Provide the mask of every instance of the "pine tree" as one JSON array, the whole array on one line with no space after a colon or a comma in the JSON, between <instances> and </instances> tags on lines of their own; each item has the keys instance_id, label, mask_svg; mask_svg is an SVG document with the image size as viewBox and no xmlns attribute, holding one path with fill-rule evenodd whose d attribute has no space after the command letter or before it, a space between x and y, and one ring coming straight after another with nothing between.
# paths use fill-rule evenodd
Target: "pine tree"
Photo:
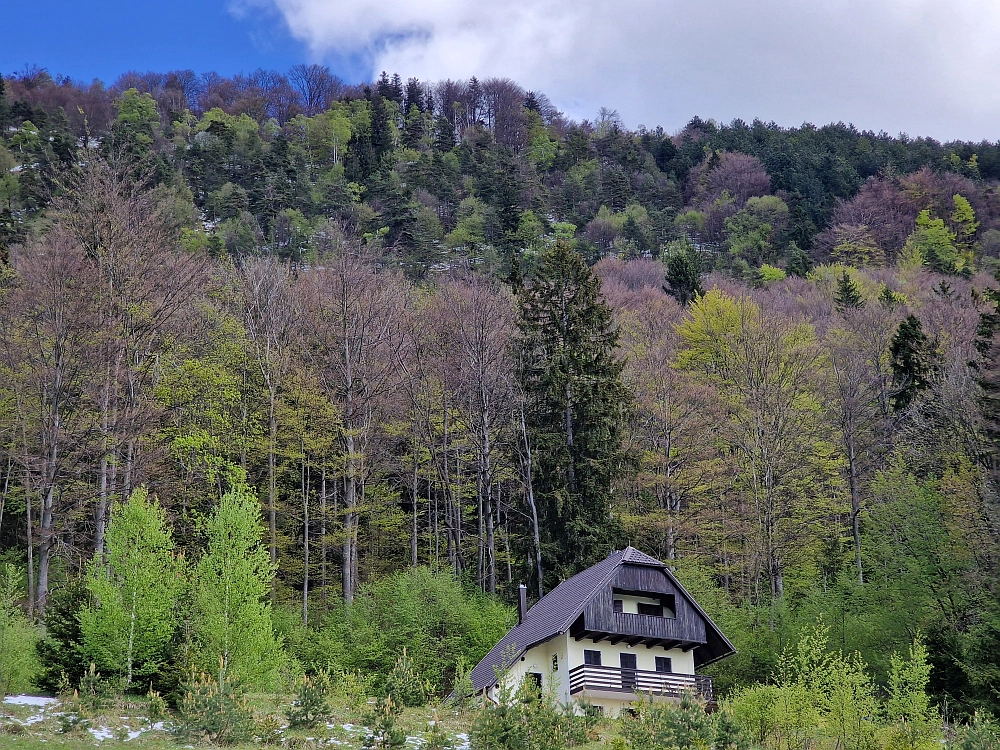
<instances>
[{"instance_id":1,"label":"pine tree","mask_svg":"<svg viewBox=\"0 0 1000 750\"><path fill-rule=\"evenodd\" d=\"M837 287L834 297L837 309L841 312L851 309L858 309L864 307L865 303L857 284L850 276L845 269L838 280Z\"/></svg>"},{"instance_id":2,"label":"pine tree","mask_svg":"<svg viewBox=\"0 0 1000 750\"><path fill-rule=\"evenodd\" d=\"M125 686L131 685L135 676L155 674L159 669L176 626L174 608L181 586L181 565L175 556L173 542L164 511L155 500L150 500L145 489L136 489L125 504L114 509L106 534L107 557L95 556L88 571L87 586L94 603L79 613L84 651L101 669L123 676Z\"/></svg>"},{"instance_id":3,"label":"pine tree","mask_svg":"<svg viewBox=\"0 0 1000 750\"><path fill-rule=\"evenodd\" d=\"M526 401L527 432L536 453L533 469L534 492L537 498L544 569L560 579L571 575L604 557L615 537L610 505L613 481L625 468L621 429L628 406L628 394L621 380L622 364L614 355L618 337L611 310L601 297L600 281L567 242L559 241L539 258L537 269L520 293L521 379Z\"/></svg>"}]
</instances>

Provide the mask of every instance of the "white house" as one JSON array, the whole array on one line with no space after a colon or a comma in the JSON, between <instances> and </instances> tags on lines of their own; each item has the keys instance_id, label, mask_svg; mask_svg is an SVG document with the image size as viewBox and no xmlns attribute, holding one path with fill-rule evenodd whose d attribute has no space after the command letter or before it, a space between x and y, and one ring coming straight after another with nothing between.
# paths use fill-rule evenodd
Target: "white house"
<instances>
[{"instance_id":1,"label":"white house","mask_svg":"<svg viewBox=\"0 0 1000 750\"><path fill-rule=\"evenodd\" d=\"M624 706L647 695L653 698L674 698L691 689L709 703L714 703L711 678L696 673L696 669L735 653L734 647L662 562L629 546L565 581L527 610L525 588L521 587L519 622L471 671L474 689L496 700L499 674L512 687L528 676L562 703L582 698L610 715L617 715Z\"/></svg>"}]
</instances>

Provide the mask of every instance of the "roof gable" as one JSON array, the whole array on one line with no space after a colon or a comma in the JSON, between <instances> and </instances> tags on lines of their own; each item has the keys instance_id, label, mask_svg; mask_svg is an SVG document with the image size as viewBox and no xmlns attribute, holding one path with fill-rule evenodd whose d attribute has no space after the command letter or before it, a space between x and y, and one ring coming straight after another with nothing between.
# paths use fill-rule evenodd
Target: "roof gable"
<instances>
[{"instance_id":1,"label":"roof gable","mask_svg":"<svg viewBox=\"0 0 1000 750\"><path fill-rule=\"evenodd\" d=\"M673 575L664 563L631 547L611 553L606 559L562 582L528 610L522 622L509 631L474 668L470 676L475 690L480 691L495 685L497 672L505 671L529 649L567 631L591 601L612 584L616 575L624 565L649 566L661 570L678 592L705 621L708 643L715 656L702 662L707 663L736 651L703 610Z\"/></svg>"}]
</instances>

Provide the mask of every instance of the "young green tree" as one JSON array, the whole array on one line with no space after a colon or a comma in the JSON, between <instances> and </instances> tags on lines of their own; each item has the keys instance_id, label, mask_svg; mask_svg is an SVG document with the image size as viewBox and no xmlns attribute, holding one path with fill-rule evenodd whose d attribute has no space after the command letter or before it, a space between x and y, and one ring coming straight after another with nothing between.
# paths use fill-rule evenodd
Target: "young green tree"
<instances>
[{"instance_id":1,"label":"young green tree","mask_svg":"<svg viewBox=\"0 0 1000 750\"><path fill-rule=\"evenodd\" d=\"M94 601L79 614L84 652L103 672L121 675L127 688L136 678L155 674L167 656L169 643L176 627L174 609L183 581L183 563L174 555L174 545L164 511L143 487L132 492L128 501L113 510L106 534L106 554L94 558L88 571L87 588Z\"/></svg>"},{"instance_id":2,"label":"young green tree","mask_svg":"<svg viewBox=\"0 0 1000 750\"><path fill-rule=\"evenodd\" d=\"M614 524L610 512L612 482L625 468L621 429L630 399L621 378L623 365L614 354L618 336L611 310L601 296L600 282L569 244L559 241L539 258L537 269L520 295L521 310L520 327L521 382L527 403L527 430L535 453L533 488L539 507L541 542L546 569L557 579L571 575L604 556L614 539Z\"/></svg>"},{"instance_id":3,"label":"young green tree","mask_svg":"<svg viewBox=\"0 0 1000 750\"><path fill-rule=\"evenodd\" d=\"M196 567L195 576L195 614L193 626L199 664L209 674L219 669L220 680L228 680L254 686L265 686L272 682L281 661L281 651L273 626L270 604L267 598L276 568L262 542L258 502L253 492L242 483L237 483L220 501L207 524L208 548Z\"/></svg>"},{"instance_id":4,"label":"young green tree","mask_svg":"<svg viewBox=\"0 0 1000 750\"><path fill-rule=\"evenodd\" d=\"M21 574L14 566L8 563L0 573L0 700L5 694L30 689L39 667L35 647L39 634L24 615L17 603L20 594L25 591Z\"/></svg>"},{"instance_id":5,"label":"young green tree","mask_svg":"<svg viewBox=\"0 0 1000 750\"><path fill-rule=\"evenodd\" d=\"M890 346L895 393L892 397L893 408L897 411L903 411L913 400L918 392L929 387L935 359L933 345L923 330L921 321L912 314L901 322Z\"/></svg>"}]
</instances>

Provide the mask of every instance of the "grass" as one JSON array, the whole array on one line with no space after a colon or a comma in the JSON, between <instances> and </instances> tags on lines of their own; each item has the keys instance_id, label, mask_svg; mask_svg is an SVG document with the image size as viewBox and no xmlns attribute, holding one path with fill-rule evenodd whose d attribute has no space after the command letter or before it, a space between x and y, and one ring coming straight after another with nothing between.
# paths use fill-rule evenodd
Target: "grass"
<instances>
[{"instance_id":1,"label":"grass","mask_svg":"<svg viewBox=\"0 0 1000 750\"><path fill-rule=\"evenodd\" d=\"M49 705L43 711L40 707L3 704L0 713L0 746L6 750L49 750L55 746L69 749L103 747L157 750L178 750L185 747L200 750L216 747L208 743L182 742L169 732L170 717L165 718L165 728L153 730L144 699L115 700L99 711L89 711L71 702L61 702ZM361 718L363 707L342 702L333 702L333 719L327 725L313 729L293 730L283 726L280 732L281 741L275 747L309 750L327 747L349 750L361 749L366 733ZM409 737L421 737L435 715L458 748L464 744L471 717L468 712L437 706L404 710L398 721ZM254 695L252 702L257 720L270 717L277 726L288 724L285 715L292 696ZM245 743L234 748L261 747L260 743Z\"/></svg>"}]
</instances>

